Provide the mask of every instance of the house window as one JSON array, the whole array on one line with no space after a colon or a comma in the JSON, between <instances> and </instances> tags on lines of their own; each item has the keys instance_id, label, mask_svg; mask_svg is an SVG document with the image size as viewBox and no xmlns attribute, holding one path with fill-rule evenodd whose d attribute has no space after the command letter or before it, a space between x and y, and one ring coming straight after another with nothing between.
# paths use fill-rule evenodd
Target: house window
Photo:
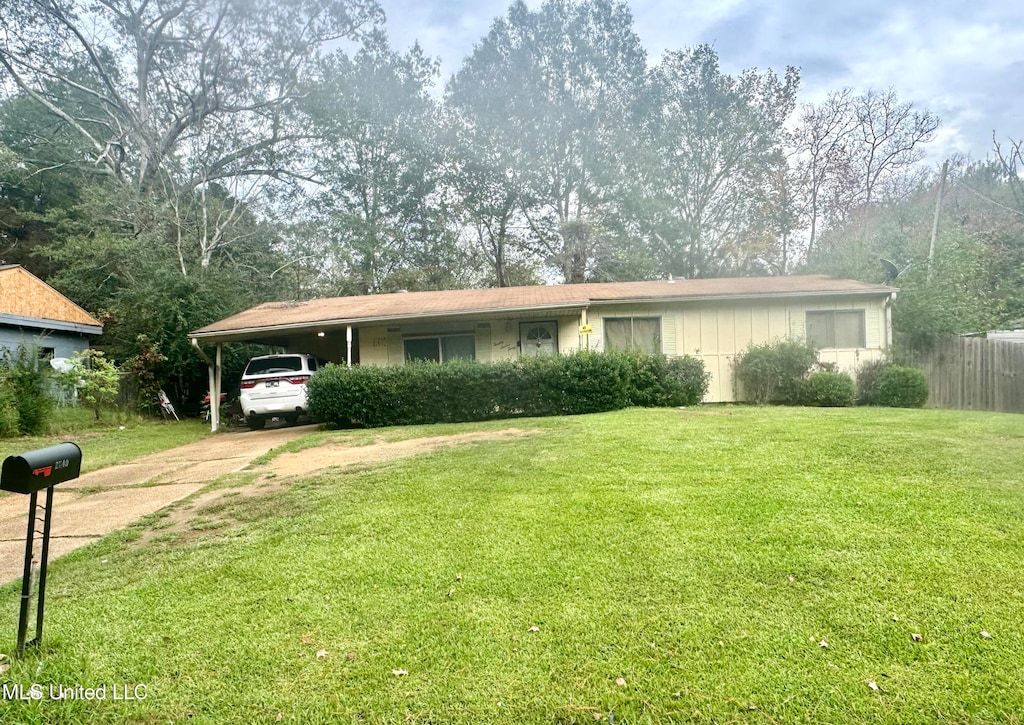
<instances>
[{"instance_id":1,"label":"house window","mask_svg":"<svg viewBox=\"0 0 1024 725\"><path fill-rule=\"evenodd\" d=\"M604 318L605 341L606 349L611 350L629 350L647 353L661 353L660 317L630 317L626 318Z\"/></svg>"},{"instance_id":2,"label":"house window","mask_svg":"<svg viewBox=\"0 0 1024 725\"><path fill-rule=\"evenodd\" d=\"M445 362L457 359L464 359L471 360L475 359L475 336L471 334L408 338L404 340L404 356L406 361L417 360L435 362Z\"/></svg>"},{"instance_id":3,"label":"house window","mask_svg":"<svg viewBox=\"0 0 1024 725\"><path fill-rule=\"evenodd\" d=\"M834 311L807 311L806 316L806 329L807 343L815 349L838 348L862 348L866 346L865 337L865 310L836 310Z\"/></svg>"}]
</instances>

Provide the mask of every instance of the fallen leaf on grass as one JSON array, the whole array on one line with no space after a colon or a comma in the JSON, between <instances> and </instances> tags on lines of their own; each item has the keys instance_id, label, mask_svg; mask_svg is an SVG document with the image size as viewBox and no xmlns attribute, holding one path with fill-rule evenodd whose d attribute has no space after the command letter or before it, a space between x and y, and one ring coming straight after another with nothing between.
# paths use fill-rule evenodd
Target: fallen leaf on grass
<instances>
[{"instance_id":1,"label":"fallen leaf on grass","mask_svg":"<svg viewBox=\"0 0 1024 725\"><path fill-rule=\"evenodd\" d=\"M461 582L463 577L461 573L457 573L455 579L457 582Z\"/></svg>"},{"instance_id":2,"label":"fallen leaf on grass","mask_svg":"<svg viewBox=\"0 0 1024 725\"><path fill-rule=\"evenodd\" d=\"M877 691L879 690L879 685L878 687L877 683L873 680L867 682L868 687L872 690Z\"/></svg>"},{"instance_id":3,"label":"fallen leaf on grass","mask_svg":"<svg viewBox=\"0 0 1024 725\"><path fill-rule=\"evenodd\" d=\"M621 677L617 677L614 682L618 686L625 686L627 683L625 679Z\"/></svg>"},{"instance_id":4,"label":"fallen leaf on grass","mask_svg":"<svg viewBox=\"0 0 1024 725\"><path fill-rule=\"evenodd\" d=\"M603 714L598 712L594 712L593 714L592 712L592 717L596 722L604 718Z\"/></svg>"},{"instance_id":5,"label":"fallen leaf on grass","mask_svg":"<svg viewBox=\"0 0 1024 725\"><path fill-rule=\"evenodd\" d=\"M325 649L320 649L315 653L315 657L318 659L322 659L327 657L329 652Z\"/></svg>"},{"instance_id":6,"label":"fallen leaf on grass","mask_svg":"<svg viewBox=\"0 0 1024 725\"><path fill-rule=\"evenodd\" d=\"M986 631L981 631L981 633L980 634L982 638L987 639L991 638L991 634Z\"/></svg>"},{"instance_id":7,"label":"fallen leaf on grass","mask_svg":"<svg viewBox=\"0 0 1024 725\"><path fill-rule=\"evenodd\" d=\"M540 631L538 626L531 626L528 630L528 632L532 632L531 633Z\"/></svg>"},{"instance_id":8,"label":"fallen leaf on grass","mask_svg":"<svg viewBox=\"0 0 1024 725\"><path fill-rule=\"evenodd\" d=\"M408 675L408 671L401 669L393 669L392 674L397 677L402 677Z\"/></svg>"},{"instance_id":9,"label":"fallen leaf on grass","mask_svg":"<svg viewBox=\"0 0 1024 725\"><path fill-rule=\"evenodd\" d=\"M277 722L282 722L283 720L283 713L278 713L275 718L276 723Z\"/></svg>"},{"instance_id":10,"label":"fallen leaf on grass","mask_svg":"<svg viewBox=\"0 0 1024 725\"><path fill-rule=\"evenodd\" d=\"M829 648L829 643L825 640L821 640L818 644L818 646L825 649Z\"/></svg>"},{"instance_id":11,"label":"fallen leaf on grass","mask_svg":"<svg viewBox=\"0 0 1024 725\"><path fill-rule=\"evenodd\" d=\"M8 664L0 664L0 674L4 674L5 673L10 669L10 665Z\"/></svg>"},{"instance_id":12,"label":"fallen leaf on grass","mask_svg":"<svg viewBox=\"0 0 1024 725\"><path fill-rule=\"evenodd\" d=\"M456 589L452 588L448 590L447 595L448 598L451 598L455 592L455 590Z\"/></svg>"},{"instance_id":13,"label":"fallen leaf on grass","mask_svg":"<svg viewBox=\"0 0 1024 725\"><path fill-rule=\"evenodd\" d=\"M924 636L919 633L912 633L911 637L913 641L918 642L919 642L923 641L923 637Z\"/></svg>"},{"instance_id":14,"label":"fallen leaf on grass","mask_svg":"<svg viewBox=\"0 0 1024 725\"><path fill-rule=\"evenodd\" d=\"M301 643L304 645L309 645L314 643L314 639L312 634L304 634L301 638Z\"/></svg>"}]
</instances>

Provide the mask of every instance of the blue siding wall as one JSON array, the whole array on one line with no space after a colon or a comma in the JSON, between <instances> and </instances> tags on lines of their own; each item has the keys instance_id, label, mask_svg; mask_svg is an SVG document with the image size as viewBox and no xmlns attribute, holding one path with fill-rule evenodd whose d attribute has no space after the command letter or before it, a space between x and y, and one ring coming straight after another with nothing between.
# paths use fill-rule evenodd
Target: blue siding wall
<instances>
[{"instance_id":1,"label":"blue siding wall","mask_svg":"<svg viewBox=\"0 0 1024 725\"><path fill-rule=\"evenodd\" d=\"M29 345L35 344L42 348L54 348L54 357L63 358L70 358L74 352L81 351L89 347L88 340L84 337L72 333L56 332L40 335L10 327L0 326L0 354L5 350L12 352L16 351L20 344Z\"/></svg>"}]
</instances>

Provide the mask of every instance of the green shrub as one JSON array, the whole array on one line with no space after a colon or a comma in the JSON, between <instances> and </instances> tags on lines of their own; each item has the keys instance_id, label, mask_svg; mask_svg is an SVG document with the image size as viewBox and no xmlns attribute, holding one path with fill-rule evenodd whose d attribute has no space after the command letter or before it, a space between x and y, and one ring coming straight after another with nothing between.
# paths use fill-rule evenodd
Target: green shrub
<instances>
[{"instance_id":1,"label":"green shrub","mask_svg":"<svg viewBox=\"0 0 1024 725\"><path fill-rule=\"evenodd\" d=\"M90 348L83 351L74 353L71 363L71 370L64 377L73 387L77 388L80 402L93 410L96 420L100 420L100 412L102 408L112 405L117 398L119 383L119 371L116 365L106 359L102 351Z\"/></svg>"},{"instance_id":2,"label":"green shrub","mask_svg":"<svg viewBox=\"0 0 1024 725\"><path fill-rule=\"evenodd\" d=\"M33 346L19 346L18 350L7 363L6 377L10 384L10 390L17 415L17 424L18 432L23 435L41 435L45 433L56 403L50 392L53 376L51 367L39 359L38 347Z\"/></svg>"},{"instance_id":3,"label":"green shrub","mask_svg":"<svg viewBox=\"0 0 1024 725\"><path fill-rule=\"evenodd\" d=\"M705 368L703 362L697 358L689 356L670 358L660 354L610 353L623 355L628 367L629 377L629 397L631 405L642 407L676 407L697 405L702 401L709 387L711 375Z\"/></svg>"},{"instance_id":4,"label":"green shrub","mask_svg":"<svg viewBox=\"0 0 1024 725\"><path fill-rule=\"evenodd\" d=\"M927 380L923 372L914 368L892 365L885 368L879 376L874 404L892 407L923 407L927 400L929 395Z\"/></svg>"},{"instance_id":5,"label":"green shrub","mask_svg":"<svg viewBox=\"0 0 1024 725\"><path fill-rule=\"evenodd\" d=\"M890 360L884 359L878 359L865 362L858 366L856 373L856 384L857 390L856 401L858 405L877 405L878 387L882 372L893 365Z\"/></svg>"},{"instance_id":6,"label":"green shrub","mask_svg":"<svg viewBox=\"0 0 1024 725\"><path fill-rule=\"evenodd\" d=\"M326 366L306 385L310 411L315 418L342 427L374 427L409 424L472 421L525 416L571 415L617 410L631 405L658 406L699 404L707 390L709 377L700 361L690 357L667 360L663 357L586 351L566 356L546 356L491 363L456 361L444 364L416 362L399 367L356 367Z\"/></svg>"},{"instance_id":7,"label":"green shrub","mask_svg":"<svg viewBox=\"0 0 1024 725\"><path fill-rule=\"evenodd\" d=\"M13 437L19 434L17 406L15 400L14 384L10 381L7 369L0 366L0 437Z\"/></svg>"},{"instance_id":8,"label":"green shrub","mask_svg":"<svg viewBox=\"0 0 1024 725\"><path fill-rule=\"evenodd\" d=\"M817 352L799 342L787 341L777 341L758 345L751 345L737 358L735 368L736 379L742 387L743 395L737 395L758 403L779 402L793 404L799 403L802 383L817 360Z\"/></svg>"},{"instance_id":9,"label":"green shrub","mask_svg":"<svg viewBox=\"0 0 1024 725\"><path fill-rule=\"evenodd\" d=\"M801 401L806 405L822 407L846 407L853 404L855 396L855 387L852 378L845 373L826 371L821 371L811 374L801 385Z\"/></svg>"}]
</instances>

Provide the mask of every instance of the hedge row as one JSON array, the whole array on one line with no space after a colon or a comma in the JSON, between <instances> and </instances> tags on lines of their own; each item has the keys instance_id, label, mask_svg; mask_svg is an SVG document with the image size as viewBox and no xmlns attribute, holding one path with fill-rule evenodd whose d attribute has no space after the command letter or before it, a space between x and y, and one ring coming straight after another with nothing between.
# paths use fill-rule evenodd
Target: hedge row
<instances>
[{"instance_id":1,"label":"hedge row","mask_svg":"<svg viewBox=\"0 0 1024 725\"><path fill-rule=\"evenodd\" d=\"M345 366L327 365L307 383L308 404L313 418L341 427L370 427L449 422L463 422L526 416L571 415L615 410L634 405L651 407L695 405L706 395L710 377L699 359L687 357L669 359L661 355L583 352L570 355L537 357L490 363L459 361L443 364L416 362L399 367Z\"/></svg>"}]
</instances>

